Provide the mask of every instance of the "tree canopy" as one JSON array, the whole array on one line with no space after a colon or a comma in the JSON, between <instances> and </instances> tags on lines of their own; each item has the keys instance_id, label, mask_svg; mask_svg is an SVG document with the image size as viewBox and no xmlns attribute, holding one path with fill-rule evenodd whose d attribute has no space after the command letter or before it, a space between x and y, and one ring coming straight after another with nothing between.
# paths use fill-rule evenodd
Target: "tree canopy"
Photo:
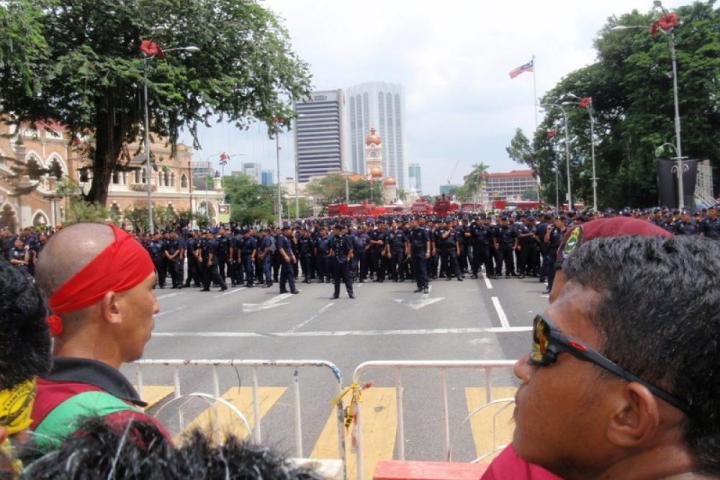
<instances>
[{"instance_id":1,"label":"tree canopy","mask_svg":"<svg viewBox=\"0 0 720 480\"><path fill-rule=\"evenodd\" d=\"M592 172L590 146L590 122L587 110L568 103L568 92L580 97L591 97L595 123L596 165L599 207L648 206L657 204L655 152L659 145L675 142L671 55L666 34L650 35L650 26L658 14L633 11L618 18L611 17L596 39L597 61L566 76L541 99L542 104L563 104L568 116L571 179L574 199L592 200ZM679 101L681 118L683 156L708 161L713 165L716 190L719 184L720 148L720 9L710 0L681 7L676 10L681 22L674 30L677 52ZM533 136L532 145L519 129L508 148L510 157L533 168L542 178L545 199L555 203L555 162L560 161L560 190L564 196L566 185L563 124L561 110L551 108ZM617 25L626 26L648 25L647 29L612 30ZM556 137L547 136L550 130L558 130Z\"/></svg>"},{"instance_id":2,"label":"tree canopy","mask_svg":"<svg viewBox=\"0 0 720 480\"><path fill-rule=\"evenodd\" d=\"M175 141L181 128L186 128L193 135L195 146L199 146L196 131L198 125L209 125L210 119L230 120L239 128L245 128L254 118L266 122L272 133L289 124L293 102L307 95L310 89L309 68L291 49L288 33L275 15L256 0L6 0L0 4L0 107L16 121L54 119L64 124L73 132L94 133L93 183L86 199L104 203L113 170L119 163L123 146L139 140L144 116L143 75L147 67L150 131ZM139 48L143 39L151 39L166 49L190 46L198 46L199 52L172 51L163 59L157 57L144 60Z\"/></svg>"},{"instance_id":3,"label":"tree canopy","mask_svg":"<svg viewBox=\"0 0 720 480\"><path fill-rule=\"evenodd\" d=\"M343 203L346 199L346 178L339 174L331 174L319 179L315 179L308 184L306 188L308 193L317 199L319 204L324 205L335 203ZM364 201L372 202L378 204L382 203L382 181L371 181L364 179L348 179L347 182L350 203L360 203Z\"/></svg>"}]
</instances>

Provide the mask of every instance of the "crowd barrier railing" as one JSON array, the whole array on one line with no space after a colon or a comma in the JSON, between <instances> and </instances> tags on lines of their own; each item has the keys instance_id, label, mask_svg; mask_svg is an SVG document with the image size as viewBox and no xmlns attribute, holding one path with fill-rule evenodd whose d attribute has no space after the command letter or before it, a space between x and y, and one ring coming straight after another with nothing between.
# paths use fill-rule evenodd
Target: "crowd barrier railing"
<instances>
[{"instance_id":1,"label":"crowd barrier railing","mask_svg":"<svg viewBox=\"0 0 720 480\"><path fill-rule=\"evenodd\" d=\"M397 451L399 460L405 460L405 430L404 425L402 372L408 370L439 370L439 380L443 406L443 459L451 461L451 447L449 409L447 382L447 370L465 369L472 370L480 370L484 372L485 383L486 405L471 413L465 420L482 409L492 404L504 403L511 404L515 399L492 399L492 372L501 369L512 369L516 362L512 360L496 360L492 361L370 361L362 363L353 371L353 385L362 385L365 380L361 377L369 371L381 369L394 371L397 408L397 420L398 444ZM362 403L358 402L352 434L356 437L357 473L356 479L364 479L364 471L362 431Z\"/></svg>"},{"instance_id":2,"label":"crowd barrier railing","mask_svg":"<svg viewBox=\"0 0 720 480\"><path fill-rule=\"evenodd\" d=\"M262 421L260 413L259 384L258 370L263 369L294 369L292 382L295 436L295 452L298 457L303 457L303 434L300 395L300 378L299 369L311 368L326 369L330 371L339 396L343 388L343 379L342 374L338 367L330 362L322 360L240 360L236 359L222 360L182 360L178 359L164 360L145 359L134 362L136 385L141 398L143 397L144 379L143 369L163 367L173 369L173 378L174 388L172 401L180 400L183 395L181 388L181 370L193 368L205 368L211 370L213 389L212 396L202 393L193 392L185 395L212 399L233 408L222 401L220 389L220 369L231 368L249 368L252 373L252 408L255 421L251 431L253 440L258 443L262 441ZM338 442L340 458L345 459L344 413L342 404L336 405ZM184 428L184 419L182 409L178 409L178 418L180 429ZM244 414L239 414L240 419L248 426ZM343 477L347 478L344 464L343 460Z\"/></svg>"}]
</instances>

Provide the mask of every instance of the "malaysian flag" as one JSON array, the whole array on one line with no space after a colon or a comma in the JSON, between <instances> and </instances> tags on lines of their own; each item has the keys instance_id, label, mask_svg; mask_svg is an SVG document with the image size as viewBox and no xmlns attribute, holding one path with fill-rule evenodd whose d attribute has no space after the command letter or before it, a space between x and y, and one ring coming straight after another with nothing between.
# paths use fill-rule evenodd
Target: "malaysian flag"
<instances>
[{"instance_id":1,"label":"malaysian flag","mask_svg":"<svg viewBox=\"0 0 720 480\"><path fill-rule=\"evenodd\" d=\"M220 155L219 164L221 166L226 166L230 157L226 152L222 152Z\"/></svg>"},{"instance_id":2,"label":"malaysian flag","mask_svg":"<svg viewBox=\"0 0 720 480\"><path fill-rule=\"evenodd\" d=\"M532 60L527 63L516 68L510 71L509 75L512 80L514 78L525 72L534 72L534 60Z\"/></svg>"}]
</instances>

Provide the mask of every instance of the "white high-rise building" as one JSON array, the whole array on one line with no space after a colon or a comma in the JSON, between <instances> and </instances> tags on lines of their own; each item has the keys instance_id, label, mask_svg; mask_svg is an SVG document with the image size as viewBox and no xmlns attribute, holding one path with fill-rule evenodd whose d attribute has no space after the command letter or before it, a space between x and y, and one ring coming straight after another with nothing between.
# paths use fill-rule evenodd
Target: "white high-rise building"
<instances>
[{"instance_id":1,"label":"white high-rise building","mask_svg":"<svg viewBox=\"0 0 720 480\"><path fill-rule=\"evenodd\" d=\"M348 136L349 150L348 155L349 169L362 175L366 172L365 141L369 134L371 128L377 129L377 133L382 139L383 175L395 178L400 188L406 189L405 136L405 104L404 89L402 85L382 82L371 82L357 85L347 89L347 103L346 110L348 119L347 124L349 128Z\"/></svg>"},{"instance_id":2,"label":"white high-rise building","mask_svg":"<svg viewBox=\"0 0 720 480\"><path fill-rule=\"evenodd\" d=\"M307 182L311 177L324 175L328 173L343 170L344 143L344 98L342 90L313 91L306 101L296 103L295 108L297 116L294 126L297 176L300 182Z\"/></svg>"}]
</instances>

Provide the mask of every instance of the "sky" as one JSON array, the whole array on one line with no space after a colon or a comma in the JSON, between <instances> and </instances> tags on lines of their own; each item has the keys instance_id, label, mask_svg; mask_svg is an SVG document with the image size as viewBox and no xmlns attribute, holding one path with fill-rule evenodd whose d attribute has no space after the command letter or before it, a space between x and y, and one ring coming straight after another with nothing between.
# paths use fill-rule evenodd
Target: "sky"
<instances>
[{"instance_id":1,"label":"sky","mask_svg":"<svg viewBox=\"0 0 720 480\"><path fill-rule=\"evenodd\" d=\"M293 50L310 65L315 90L346 88L362 82L383 81L403 84L406 96L406 163L421 164L423 194L438 194L439 186L449 182L459 184L475 163L484 162L494 172L524 168L507 157L505 149L519 127L530 137L535 126L534 110L533 73L525 73L510 81L509 71L527 62L535 55L535 78L539 98L566 75L595 61L593 41L609 17L637 9L644 13L652 8L652 0L483 0L362 0L266 0L261 3L282 18L290 34ZM228 124L213 124L212 128L199 128L200 150L195 152L194 160L216 160L222 151L232 154L226 173L240 169L241 162L258 162L266 169L276 170L275 143L269 139L264 126L254 125L244 132ZM294 170L293 132L281 134L281 178L292 177ZM680 0L665 0L665 7L672 8L689 2ZM191 137L185 132L180 141L192 145Z\"/></svg>"}]
</instances>

